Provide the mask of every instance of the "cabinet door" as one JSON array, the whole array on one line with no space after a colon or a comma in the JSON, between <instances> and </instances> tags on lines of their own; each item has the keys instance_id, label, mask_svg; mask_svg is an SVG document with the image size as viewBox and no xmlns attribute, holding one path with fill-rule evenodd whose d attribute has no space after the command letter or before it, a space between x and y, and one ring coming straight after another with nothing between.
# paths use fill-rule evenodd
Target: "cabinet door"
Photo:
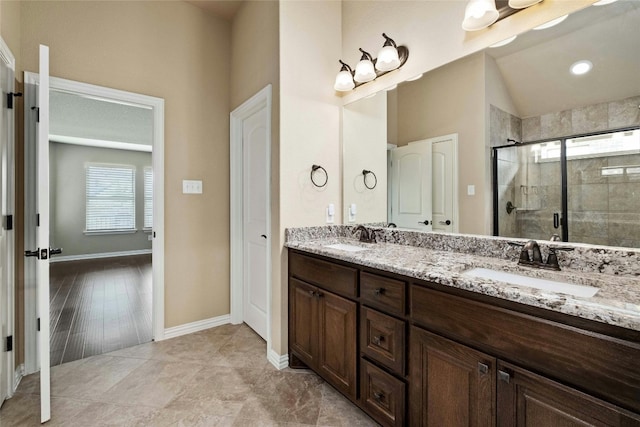
<instances>
[{"instance_id":1,"label":"cabinet door","mask_svg":"<svg viewBox=\"0 0 640 427\"><path fill-rule=\"evenodd\" d=\"M410 421L412 426L495 426L495 359L488 355L412 326L410 333Z\"/></svg>"},{"instance_id":2,"label":"cabinet door","mask_svg":"<svg viewBox=\"0 0 640 427\"><path fill-rule=\"evenodd\" d=\"M350 301L328 292L320 291L318 300L319 320L319 339L320 343L319 368L324 377L338 389L352 398L356 398L356 320L357 306L355 302Z\"/></svg>"},{"instance_id":3,"label":"cabinet door","mask_svg":"<svg viewBox=\"0 0 640 427\"><path fill-rule=\"evenodd\" d=\"M318 288L314 287L296 279L290 278L290 309L289 332L290 346L291 350L295 352L297 357L310 367L315 367L317 364L318 344L318 305L317 300Z\"/></svg>"},{"instance_id":4,"label":"cabinet door","mask_svg":"<svg viewBox=\"0 0 640 427\"><path fill-rule=\"evenodd\" d=\"M498 362L498 383L497 387L498 399L498 426L551 426L574 427L591 425L602 426L640 426L640 416L627 411L566 386L504 362Z\"/></svg>"}]
</instances>

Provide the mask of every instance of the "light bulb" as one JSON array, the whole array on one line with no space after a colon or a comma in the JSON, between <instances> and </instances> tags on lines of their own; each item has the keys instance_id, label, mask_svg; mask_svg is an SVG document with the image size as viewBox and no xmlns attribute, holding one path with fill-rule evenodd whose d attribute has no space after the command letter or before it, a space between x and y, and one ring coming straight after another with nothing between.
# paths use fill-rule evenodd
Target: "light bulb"
<instances>
[{"instance_id":1,"label":"light bulb","mask_svg":"<svg viewBox=\"0 0 640 427\"><path fill-rule=\"evenodd\" d=\"M394 70L400 66L400 62L397 49L394 46L390 45L389 46L385 46L379 51L375 67L377 69L384 72Z\"/></svg>"},{"instance_id":2,"label":"light bulb","mask_svg":"<svg viewBox=\"0 0 640 427\"><path fill-rule=\"evenodd\" d=\"M344 71L340 71L336 77L334 88L337 91L347 91L352 90L355 86L351 73L347 70L342 70Z\"/></svg>"}]
</instances>

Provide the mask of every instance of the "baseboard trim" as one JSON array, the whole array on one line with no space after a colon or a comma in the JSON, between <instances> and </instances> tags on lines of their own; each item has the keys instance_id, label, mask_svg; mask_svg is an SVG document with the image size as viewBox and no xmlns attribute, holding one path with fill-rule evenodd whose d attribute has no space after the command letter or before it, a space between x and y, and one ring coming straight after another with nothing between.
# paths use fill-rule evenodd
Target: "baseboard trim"
<instances>
[{"instance_id":1,"label":"baseboard trim","mask_svg":"<svg viewBox=\"0 0 640 427\"><path fill-rule=\"evenodd\" d=\"M62 256L54 256L49 259L50 263L84 260L107 258L118 257L122 257L140 255L152 254L152 249L144 249L142 250L123 251L117 252L98 253L92 254L86 254Z\"/></svg>"},{"instance_id":2,"label":"baseboard trim","mask_svg":"<svg viewBox=\"0 0 640 427\"><path fill-rule=\"evenodd\" d=\"M286 369L289 365L289 354L280 355L271 348L268 352L268 361L279 370Z\"/></svg>"},{"instance_id":3,"label":"baseboard trim","mask_svg":"<svg viewBox=\"0 0 640 427\"><path fill-rule=\"evenodd\" d=\"M25 373L25 366L24 364L20 364L15 370L12 394L16 391Z\"/></svg>"},{"instance_id":4,"label":"baseboard trim","mask_svg":"<svg viewBox=\"0 0 640 427\"><path fill-rule=\"evenodd\" d=\"M196 332L230 323L230 314L202 320L181 325L165 329L163 339L168 339Z\"/></svg>"}]
</instances>

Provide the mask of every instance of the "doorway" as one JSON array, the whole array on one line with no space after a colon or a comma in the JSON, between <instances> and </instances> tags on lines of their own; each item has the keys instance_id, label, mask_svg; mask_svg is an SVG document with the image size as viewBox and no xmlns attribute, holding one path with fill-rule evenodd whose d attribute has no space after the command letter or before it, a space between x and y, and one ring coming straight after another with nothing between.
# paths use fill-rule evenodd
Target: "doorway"
<instances>
[{"instance_id":1,"label":"doorway","mask_svg":"<svg viewBox=\"0 0 640 427\"><path fill-rule=\"evenodd\" d=\"M83 357L113 350L122 343L137 344L129 334L108 343L107 328L98 328L107 342L99 344L100 350L96 348L96 339L87 342L81 335L91 335L92 327L89 321L92 298L111 298L102 304L104 319L120 323L144 340L164 338L164 292L163 269L164 250L163 189L163 153L164 101L158 98L57 78L50 78L50 89L52 125L49 134L52 161L49 175L53 190L57 186L65 195L60 198L51 197L51 243L62 247L64 253L57 258L52 257L51 277L51 364L73 360L73 355ZM28 111L38 79L38 74L25 73L25 248L35 244L32 239L38 218L32 194L34 151L30 146L35 142L29 134L35 116ZM129 307L125 308L126 318L119 313L118 303L125 295L140 303L140 295L126 287L126 270L137 271L142 286L149 286L148 304L151 308L147 316L148 332L141 334ZM27 373L38 371L36 336L27 325L25 368ZM117 123L118 118L130 118L138 115L147 115L148 144L137 139L131 121ZM25 300L25 325L37 319L34 292L27 292ZM74 120L61 120L55 106L65 114L75 111L80 116L79 125L74 128ZM33 275L25 261L25 289L34 289L29 280ZM92 121L96 116L110 122L102 129ZM143 256L149 270L136 264ZM123 238L138 241L122 247ZM115 131L128 127L129 133L123 136ZM118 284L105 287L105 280L115 280ZM70 221L76 212L80 210L80 217ZM149 249L139 249L145 241ZM87 271L87 262L93 266Z\"/></svg>"},{"instance_id":2,"label":"doorway","mask_svg":"<svg viewBox=\"0 0 640 427\"><path fill-rule=\"evenodd\" d=\"M388 176L389 193L389 221L400 227L417 229L428 231L458 232L458 186L457 133L413 142L401 147L391 146Z\"/></svg>"},{"instance_id":3,"label":"doorway","mask_svg":"<svg viewBox=\"0 0 640 427\"><path fill-rule=\"evenodd\" d=\"M231 321L235 324L245 322L267 341L267 357L276 367L281 368L282 362L280 357L270 350L271 338L271 235L270 196L271 116L271 84L263 89L231 113L230 157L231 181Z\"/></svg>"}]
</instances>

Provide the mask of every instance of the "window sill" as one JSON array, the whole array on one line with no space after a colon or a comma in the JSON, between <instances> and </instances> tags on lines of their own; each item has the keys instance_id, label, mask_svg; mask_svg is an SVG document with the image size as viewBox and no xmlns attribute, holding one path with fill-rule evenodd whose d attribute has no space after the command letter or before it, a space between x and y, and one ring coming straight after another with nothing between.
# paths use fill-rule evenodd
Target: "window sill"
<instances>
[{"instance_id":1,"label":"window sill","mask_svg":"<svg viewBox=\"0 0 640 427\"><path fill-rule=\"evenodd\" d=\"M94 236L97 235L108 235L129 234L134 234L139 230L135 229L130 229L128 230L93 230L89 231L85 230L83 233L86 235Z\"/></svg>"}]
</instances>

